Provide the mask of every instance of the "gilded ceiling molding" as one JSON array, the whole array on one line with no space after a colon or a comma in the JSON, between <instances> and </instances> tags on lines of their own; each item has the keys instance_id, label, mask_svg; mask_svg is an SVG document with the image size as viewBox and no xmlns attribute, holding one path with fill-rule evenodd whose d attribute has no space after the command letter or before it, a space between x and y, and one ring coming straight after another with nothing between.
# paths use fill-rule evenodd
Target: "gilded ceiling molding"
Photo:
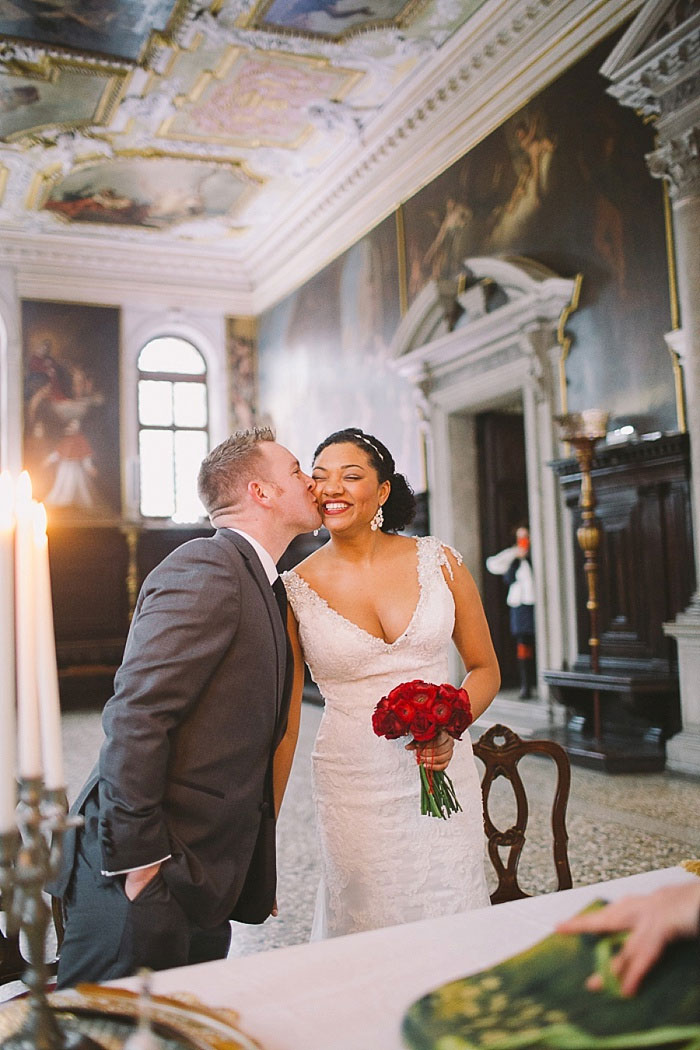
<instances>
[{"instance_id":1,"label":"gilded ceiling molding","mask_svg":"<svg viewBox=\"0 0 700 1050\"><path fill-rule=\"evenodd\" d=\"M175 113L167 118L158 129L158 136L169 140L254 150L260 147L298 149L313 133L313 120L306 112L308 102L298 99L299 80L303 86L300 94L311 96L314 105L321 96L330 94L340 104L361 78L362 72L333 63L327 58L316 56L301 56L289 51L269 51L264 54L249 49L242 51L238 46L228 46L215 69L202 71L188 93L175 98ZM258 132L251 138L247 133L245 114L249 103L241 101L248 95L255 96L270 133L263 137ZM255 77L277 81L284 74L288 79L279 83L276 96L270 97L268 84L267 93L259 93ZM284 118L278 121L279 107L285 107ZM291 127L296 129L296 138L287 137ZM318 78L326 78L323 88L318 82ZM223 108L223 118L219 116L218 108ZM207 129L207 120L214 123Z\"/></svg>"},{"instance_id":2,"label":"gilded ceiling molding","mask_svg":"<svg viewBox=\"0 0 700 1050\"><path fill-rule=\"evenodd\" d=\"M357 67L360 71L372 74L381 86L380 91L396 66L411 59L419 59L435 51L451 34L448 30L435 30L426 37L411 38L397 28L382 28L351 37L340 46L334 41L295 35L293 47L296 55L322 58L335 62L341 61L344 66ZM265 52L289 50L290 45L289 35L260 29L244 29L232 23L230 18L226 22L208 12L204 12L197 20L196 27L212 45L219 45L223 42L240 49Z\"/></svg>"},{"instance_id":3,"label":"gilded ceiling molding","mask_svg":"<svg viewBox=\"0 0 700 1050\"><path fill-rule=\"evenodd\" d=\"M54 67L61 64L84 67L87 71L108 72L124 76L132 67L132 63L102 55L96 57L82 52L79 59L72 53L53 46L41 45L32 45L6 39L0 39L0 70L17 75L50 80Z\"/></svg>"}]
</instances>

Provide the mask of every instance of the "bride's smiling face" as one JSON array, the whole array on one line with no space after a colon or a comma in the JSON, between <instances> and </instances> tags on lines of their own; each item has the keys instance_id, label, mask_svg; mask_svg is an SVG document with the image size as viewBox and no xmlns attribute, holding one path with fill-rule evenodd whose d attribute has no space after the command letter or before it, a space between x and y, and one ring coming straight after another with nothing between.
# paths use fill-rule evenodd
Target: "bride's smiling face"
<instances>
[{"instance_id":1,"label":"bride's smiling face","mask_svg":"<svg viewBox=\"0 0 700 1050\"><path fill-rule=\"evenodd\" d=\"M314 489L325 527L332 533L358 527L368 527L377 510L378 506L386 501L390 490L389 482L380 483L377 473L366 453L352 443L341 443L328 446L320 452L314 464L312 475Z\"/></svg>"}]
</instances>

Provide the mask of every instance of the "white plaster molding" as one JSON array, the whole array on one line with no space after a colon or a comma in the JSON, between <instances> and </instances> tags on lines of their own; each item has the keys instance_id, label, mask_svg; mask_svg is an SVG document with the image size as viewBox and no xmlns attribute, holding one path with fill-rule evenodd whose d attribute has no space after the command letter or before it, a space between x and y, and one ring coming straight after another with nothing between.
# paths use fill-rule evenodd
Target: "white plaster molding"
<instances>
[{"instance_id":1,"label":"white plaster molding","mask_svg":"<svg viewBox=\"0 0 700 1050\"><path fill-rule=\"evenodd\" d=\"M489 257L470 257L464 261L464 268L478 280L491 280L507 294L507 303L491 313L486 313L467 325L435 338L441 329L435 322L436 314L443 315L436 282L429 282L403 319L392 341L390 352L396 359L398 371L414 382L428 374L437 386L457 373L468 369L470 383L477 380L497 367L506 367L523 357L523 346L527 346L531 356L541 328L554 332L562 312L570 302L575 281L558 277L532 260ZM536 366L533 375L541 374L541 366ZM432 335L432 340L424 344L423 339ZM537 342L538 350L547 343Z\"/></svg>"},{"instance_id":2,"label":"white plaster molding","mask_svg":"<svg viewBox=\"0 0 700 1050\"><path fill-rule=\"evenodd\" d=\"M687 339L683 329L679 328L664 334L664 339L670 351L676 355L681 365L683 365L688 352L687 345Z\"/></svg>"},{"instance_id":3,"label":"white plaster molding","mask_svg":"<svg viewBox=\"0 0 700 1050\"><path fill-rule=\"evenodd\" d=\"M648 167L652 176L664 179L668 185L670 195L674 201L679 201L687 197L696 197L700 195L700 124L664 142L655 150L646 156ZM698 87L700 99L700 77Z\"/></svg>"},{"instance_id":4,"label":"white plaster molding","mask_svg":"<svg viewBox=\"0 0 700 1050\"><path fill-rule=\"evenodd\" d=\"M14 233L6 233L0 237L0 263L14 267L17 273L18 295L29 298L76 299L103 304L129 300L137 303L154 302L164 305L220 308L231 314L252 312L252 292L237 261L221 252L193 252L186 244L172 244L155 237L152 249L142 245L137 253L127 245L107 243L73 236L50 235L31 237Z\"/></svg>"},{"instance_id":5,"label":"white plaster molding","mask_svg":"<svg viewBox=\"0 0 700 1050\"><path fill-rule=\"evenodd\" d=\"M677 0L647 0L644 6L601 68L601 74L613 82L608 90L623 105L634 109L648 117L662 116L683 103L683 96L667 101L663 98L697 69L700 58L700 12L687 18L679 24L671 25L669 16L679 5ZM662 32L668 22L668 31Z\"/></svg>"}]
</instances>

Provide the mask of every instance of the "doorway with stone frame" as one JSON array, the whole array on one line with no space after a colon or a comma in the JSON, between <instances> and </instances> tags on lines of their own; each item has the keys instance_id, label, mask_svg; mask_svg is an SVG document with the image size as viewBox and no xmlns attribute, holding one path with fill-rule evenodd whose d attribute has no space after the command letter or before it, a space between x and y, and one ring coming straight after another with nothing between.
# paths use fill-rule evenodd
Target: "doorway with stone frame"
<instances>
[{"instance_id":1,"label":"doorway with stone frame","mask_svg":"<svg viewBox=\"0 0 700 1050\"><path fill-rule=\"evenodd\" d=\"M475 415L480 498L479 502L481 545L484 559L513 545L516 529L529 524L525 438L522 410L522 405L515 404L509 411L505 406ZM502 689L520 689L521 681L515 643L510 626L510 611L506 603L508 586L504 578L487 571L483 576L481 594L501 672ZM534 686L534 667L529 667L530 685Z\"/></svg>"},{"instance_id":2,"label":"doorway with stone frame","mask_svg":"<svg viewBox=\"0 0 700 1050\"><path fill-rule=\"evenodd\" d=\"M558 276L539 264L524 258L485 257L465 259L464 267L476 282L463 294L456 283L455 296L462 310L454 325L455 310L445 310L445 289L432 282L424 288L402 320L392 345L397 369L413 383L426 434L431 531L461 551L483 597L486 586L486 546L482 521L488 485L480 481L480 420L491 414L517 414L522 422L522 464L531 536L535 592L537 669L566 666L575 648L575 617L570 530L563 526L565 510L557 481L549 464L561 454L555 416L562 410L559 379L561 359L560 324L573 299L575 282ZM563 711L550 700L540 673L532 717L542 723L561 722Z\"/></svg>"}]
</instances>

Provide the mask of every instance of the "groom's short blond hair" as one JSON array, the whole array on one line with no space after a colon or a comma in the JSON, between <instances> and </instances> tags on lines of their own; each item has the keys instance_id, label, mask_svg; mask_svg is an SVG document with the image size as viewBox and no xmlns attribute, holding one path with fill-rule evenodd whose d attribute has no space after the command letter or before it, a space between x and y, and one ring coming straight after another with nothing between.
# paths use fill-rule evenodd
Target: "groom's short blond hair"
<instances>
[{"instance_id":1,"label":"groom's short blond hair","mask_svg":"<svg viewBox=\"0 0 700 1050\"><path fill-rule=\"evenodd\" d=\"M275 435L271 427L251 428L236 432L213 449L201 463L197 480L198 494L209 516L222 511L234 511L238 509L250 481L254 480L261 467L262 459L260 446L262 442L275 441Z\"/></svg>"}]
</instances>

